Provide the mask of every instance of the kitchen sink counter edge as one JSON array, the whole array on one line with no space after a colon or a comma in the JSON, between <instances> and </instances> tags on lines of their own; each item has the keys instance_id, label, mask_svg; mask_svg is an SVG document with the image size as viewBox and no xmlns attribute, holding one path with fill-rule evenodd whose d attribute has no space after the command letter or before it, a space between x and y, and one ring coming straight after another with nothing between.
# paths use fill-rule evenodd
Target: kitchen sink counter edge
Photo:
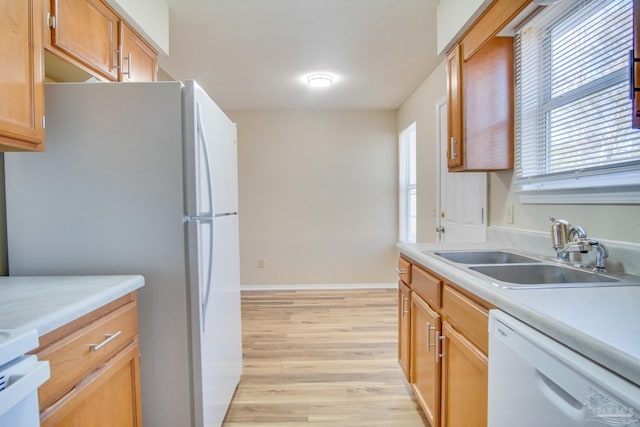
<instances>
[{"instance_id":1,"label":"kitchen sink counter edge","mask_svg":"<svg viewBox=\"0 0 640 427\"><path fill-rule=\"evenodd\" d=\"M398 243L397 247L401 254L428 268L445 279L478 296L504 312L508 313L585 356L634 383L640 386L640 312L637 307L640 300L640 286L586 287L573 287L546 289L505 289L494 285L490 278L483 279L469 272L464 266L445 261L423 251L494 249L526 254L523 250L500 247L490 243L450 244L416 244Z\"/></svg>"},{"instance_id":2,"label":"kitchen sink counter edge","mask_svg":"<svg viewBox=\"0 0 640 427\"><path fill-rule=\"evenodd\" d=\"M40 337L84 315L144 286L145 282L142 275L105 275L103 276L50 276L46 277L32 276L6 276L0 277L0 299L2 306L0 313L0 329L12 329L23 330L36 329Z\"/></svg>"}]
</instances>

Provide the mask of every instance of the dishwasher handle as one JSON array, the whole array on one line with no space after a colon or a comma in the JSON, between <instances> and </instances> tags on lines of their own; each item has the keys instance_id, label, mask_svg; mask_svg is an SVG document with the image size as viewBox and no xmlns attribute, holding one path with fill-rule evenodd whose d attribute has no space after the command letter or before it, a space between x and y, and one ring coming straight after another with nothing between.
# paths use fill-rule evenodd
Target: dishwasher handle
<instances>
[{"instance_id":1,"label":"dishwasher handle","mask_svg":"<svg viewBox=\"0 0 640 427\"><path fill-rule=\"evenodd\" d=\"M538 370L536 368L536 385L545 397L555 406L569 418L576 421L584 420L587 417L585 409L585 405L569 392Z\"/></svg>"}]
</instances>

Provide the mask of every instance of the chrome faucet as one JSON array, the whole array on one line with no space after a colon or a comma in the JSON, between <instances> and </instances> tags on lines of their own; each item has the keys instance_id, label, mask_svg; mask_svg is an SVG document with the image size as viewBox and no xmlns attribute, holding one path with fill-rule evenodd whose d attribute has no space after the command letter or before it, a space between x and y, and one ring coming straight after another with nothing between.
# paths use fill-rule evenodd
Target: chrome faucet
<instances>
[{"instance_id":1,"label":"chrome faucet","mask_svg":"<svg viewBox=\"0 0 640 427\"><path fill-rule=\"evenodd\" d=\"M551 231L552 247L556 252L557 258L565 261L569 261L571 252L587 253L594 248L596 249L596 262L593 271L606 272L605 259L609 256L608 249L603 244L594 239L589 239L585 230L580 225L571 225L567 220L550 217L551 223Z\"/></svg>"},{"instance_id":2,"label":"chrome faucet","mask_svg":"<svg viewBox=\"0 0 640 427\"><path fill-rule=\"evenodd\" d=\"M608 250L605 245L593 239L588 242L591 247L595 247L596 251L596 262L593 271L600 272L605 272L607 271L605 263L605 259L609 256Z\"/></svg>"}]
</instances>

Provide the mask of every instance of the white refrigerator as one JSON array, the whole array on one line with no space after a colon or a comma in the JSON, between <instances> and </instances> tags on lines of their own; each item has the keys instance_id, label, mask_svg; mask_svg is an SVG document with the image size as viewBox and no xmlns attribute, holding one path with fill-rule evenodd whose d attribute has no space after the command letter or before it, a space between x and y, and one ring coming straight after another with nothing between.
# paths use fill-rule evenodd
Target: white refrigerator
<instances>
[{"instance_id":1,"label":"white refrigerator","mask_svg":"<svg viewBox=\"0 0 640 427\"><path fill-rule=\"evenodd\" d=\"M243 369L240 307L236 129L234 124L194 81L179 82L131 83L52 83L46 85L46 152L5 154L9 275L142 274L147 284L138 292L143 424L155 427L220 426Z\"/></svg>"}]
</instances>

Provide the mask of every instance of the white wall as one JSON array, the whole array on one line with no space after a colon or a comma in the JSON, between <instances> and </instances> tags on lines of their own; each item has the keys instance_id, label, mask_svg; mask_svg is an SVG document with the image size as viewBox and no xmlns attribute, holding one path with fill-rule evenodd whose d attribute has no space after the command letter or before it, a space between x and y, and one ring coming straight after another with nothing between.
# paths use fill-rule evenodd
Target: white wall
<instances>
[{"instance_id":1,"label":"white wall","mask_svg":"<svg viewBox=\"0 0 640 427\"><path fill-rule=\"evenodd\" d=\"M246 284L308 284L387 283L395 282L394 266L396 262L398 177L396 116L394 111L233 111L228 114L238 125L241 264L241 283ZM265 259L265 268L258 268L257 259Z\"/></svg>"},{"instance_id":2,"label":"white wall","mask_svg":"<svg viewBox=\"0 0 640 427\"><path fill-rule=\"evenodd\" d=\"M430 242L436 240L435 225L436 182L437 176L436 151L437 144L436 133L436 103L446 97L446 81L445 62L443 61L423 82L403 104L398 111L398 129L401 130L409 126L414 120L416 123L417 175L417 241L422 242Z\"/></svg>"}]
</instances>

